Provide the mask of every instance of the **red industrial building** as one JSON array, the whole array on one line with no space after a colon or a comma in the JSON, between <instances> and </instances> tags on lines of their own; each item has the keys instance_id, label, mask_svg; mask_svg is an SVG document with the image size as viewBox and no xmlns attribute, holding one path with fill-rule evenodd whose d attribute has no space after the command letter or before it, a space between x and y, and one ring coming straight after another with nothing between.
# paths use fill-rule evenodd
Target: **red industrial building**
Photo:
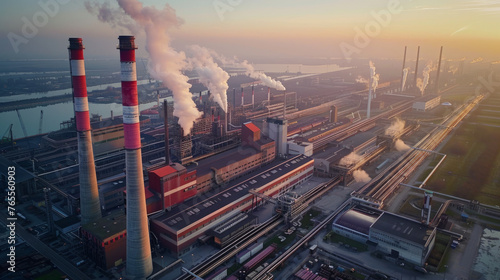
<instances>
[{"instance_id":1,"label":"red industrial building","mask_svg":"<svg viewBox=\"0 0 500 280\"><path fill-rule=\"evenodd\" d=\"M250 210L264 201L248 192L252 189L268 196L274 197L307 180L313 173L313 159L303 155L298 155L285 160L277 160L254 172L236 180L222 191L207 193L204 199L191 199L180 205L175 206L168 212L151 220L151 230L158 238L160 244L175 253L182 254L195 246L198 239L206 239L208 230L232 217L237 213Z\"/></svg>"},{"instance_id":2,"label":"red industrial building","mask_svg":"<svg viewBox=\"0 0 500 280\"><path fill-rule=\"evenodd\" d=\"M197 194L196 183L196 170L187 171L185 167L177 163L174 163L149 172L149 189L159 194L161 199L161 209L168 209L172 206L180 203L196 195Z\"/></svg>"}]
</instances>

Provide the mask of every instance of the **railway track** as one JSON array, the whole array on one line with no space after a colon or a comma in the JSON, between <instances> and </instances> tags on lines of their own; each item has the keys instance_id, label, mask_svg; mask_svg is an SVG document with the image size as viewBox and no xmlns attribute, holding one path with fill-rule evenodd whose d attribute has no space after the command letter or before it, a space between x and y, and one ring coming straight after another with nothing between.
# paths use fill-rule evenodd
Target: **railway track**
<instances>
[{"instance_id":1,"label":"railway track","mask_svg":"<svg viewBox=\"0 0 500 280\"><path fill-rule=\"evenodd\" d=\"M431 151L435 149L477 104L483 97L481 96L476 98L470 103L459 107L455 112L442 122L440 126L436 127L427 135L415 145L416 149L411 149L408 151L386 169L386 171L381 173L371 181L355 193L352 193L356 196L367 199L382 206L384 201L399 187L399 184L406 180L427 157Z\"/></svg>"}]
</instances>

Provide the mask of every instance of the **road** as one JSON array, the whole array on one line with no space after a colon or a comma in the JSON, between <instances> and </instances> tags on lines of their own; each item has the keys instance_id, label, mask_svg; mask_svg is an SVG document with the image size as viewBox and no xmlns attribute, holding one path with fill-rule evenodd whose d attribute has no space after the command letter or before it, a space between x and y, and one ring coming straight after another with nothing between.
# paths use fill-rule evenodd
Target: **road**
<instances>
[{"instance_id":1,"label":"road","mask_svg":"<svg viewBox=\"0 0 500 280\"><path fill-rule=\"evenodd\" d=\"M48 246L31 234L26 230L17 222L15 230L16 236L20 237L24 240L33 248L45 257L49 259L59 269L64 273L71 279L86 280L90 280L90 278L71 263ZM8 216L4 212L0 212L0 222L7 225L7 220Z\"/></svg>"}]
</instances>

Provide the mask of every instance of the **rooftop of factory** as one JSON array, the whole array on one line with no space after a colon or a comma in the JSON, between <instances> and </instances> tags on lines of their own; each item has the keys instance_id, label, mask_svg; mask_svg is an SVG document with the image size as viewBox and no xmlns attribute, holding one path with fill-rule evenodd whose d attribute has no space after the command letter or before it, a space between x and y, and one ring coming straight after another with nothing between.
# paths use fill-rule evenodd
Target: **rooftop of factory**
<instances>
[{"instance_id":1,"label":"rooftop of factory","mask_svg":"<svg viewBox=\"0 0 500 280\"><path fill-rule=\"evenodd\" d=\"M228 163L232 163L237 162L255 154L260 153L255 148L247 146L238 146L238 147L212 156L198 161L198 165L192 165L188 167L190 171L196 168L197 172L197 175L200 176L211 172L213 168L217 169L222 168L228 165Z\"/></svg>"},{"instance_id":2,"label":"rooftop of factory","mask_svg":"<svg viewBox=\"0 0 500 280\"><path fill-rule=\"evenodd\" d=\"M423 246L426 244L434 229L426 225L416 221L397 215L388 212L384 212L377 220L372 226L372 229L380 230L389 234L409 241Z\"/></svg>"},{"instance_id":3,"label":"rooftop of factory","mask_svg":"<svg viewBox=\"0 0 500 280\"><path fill-rule=\"evenodd\" d=\"M440 96L433 94L429 94L427 95L427 94L421 97L416 99L415 101L418 102L427 102L439 97L440 97Z\"/></svg>"},{"instance_id":4,"label":"rooftop of factory","mask_svg":"<svg viewBox=\"0 0 500 280\"><path fill-rule=\"evenodd\" d=\"M91 233L100 240L103 241L107 238L122 232L126 229L126 216L123 212L119 211L90 223L81 226L86 231Z\"/></svg>"},{"instance_id":5,"label":"rooftop of factory","mask_svg":"<svg viewBox=\"0 0 500 280\"><path fill-rule=\"evenodd\" d=\"M348 210L341 215L335 220L334 224L351 229L364 234L368 236L371 227L381 215L381 211L360 209L361 208L354 208Z\"/></svg>"},{"instance_id":6,"label":"rooftop of factory","mask_svg":"<svg viewBox=\"0 0 500 280\"><path fill-rule=\"evenodd\" d=\"M248 194L248 191L262 186L294 170L298 165L310 160L308 156L298 155L286 160L277 159L272 163L234 181L223 191L216 193L211 192L206 194L206 199L200 201L200 198L196 197L173 207L170 211L155 219L164 223L175 230L179 230L203 218L208 215Z\"/></svg>"},{"instance_id":7,"label":"rooftop of factory","mask_svg":"<svg viewBox=\"0 0 500 280\"><path fill-rule=\"evenodd\" d=\"M13 166L15 169L15 179L16 183L21 183L35 178L35 175L23 168L18 164L8 159L1 155L0 156L0 176L1 174L0 179L5 179L6 183L9 176L8 173ZM7 186L7 183L4 185ZM3 178L1 177L6 176Z\"/></svg>"}]
</instances>

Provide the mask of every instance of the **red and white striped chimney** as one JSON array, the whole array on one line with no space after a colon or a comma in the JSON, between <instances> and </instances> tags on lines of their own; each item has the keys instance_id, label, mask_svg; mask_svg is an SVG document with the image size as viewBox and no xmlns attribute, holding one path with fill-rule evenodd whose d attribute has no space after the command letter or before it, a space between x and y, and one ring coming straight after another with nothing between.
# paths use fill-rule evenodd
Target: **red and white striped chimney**
<instances>
[{"instance_id":1,"label":"red and white striped chimney","mask_svg":"<svg viewBox=\"0 0 500 280\"><path fill-rule=\"evenodd\" d=\"M99 195L95 168L91 134L87 93L84 60L83 52L84 48L81 38L69 38L69 45L68 49L69 53L70 69L73 92L73 99L75 115L78 144L79 172L80 194L81 223L82 225L93 222L102 217L101 213Z\"/></svg>"},{"instance_id":2,"label":"red and white striped chimney","mask_svg":"<svg viewBox=\"0 0 500 280\"><path fill-rule=\"evenodd\" d=\"M127 193L126 204L127 241L126 268L127 278L138 279L145 278L151 274L153 269L152 264L148 223L145 194L142 162L140 132L137 81L136 68L135 49L136 49L134 36L120 36L118 49L120 50L122 98L123 110L123 119L126 161L126 189Z\"/></svg>"}]
</instances>

